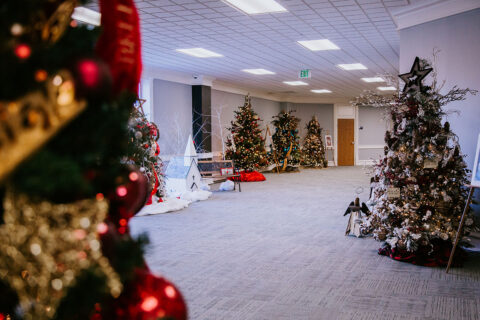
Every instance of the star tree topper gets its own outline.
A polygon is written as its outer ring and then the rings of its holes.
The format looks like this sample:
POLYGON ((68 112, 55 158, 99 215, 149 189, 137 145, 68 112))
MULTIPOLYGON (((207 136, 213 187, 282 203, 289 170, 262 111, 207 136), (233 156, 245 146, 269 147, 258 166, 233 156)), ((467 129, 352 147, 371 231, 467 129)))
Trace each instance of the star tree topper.
POLYGON ((422 81, 434 68, 421 69, 420 64, 420 58, 416 57, 414 62, 409 73, 400 74, 399 76, 405 83, 403 90, 404 93, 412 90, 415 91, 419 91, 423 88, 422 81))

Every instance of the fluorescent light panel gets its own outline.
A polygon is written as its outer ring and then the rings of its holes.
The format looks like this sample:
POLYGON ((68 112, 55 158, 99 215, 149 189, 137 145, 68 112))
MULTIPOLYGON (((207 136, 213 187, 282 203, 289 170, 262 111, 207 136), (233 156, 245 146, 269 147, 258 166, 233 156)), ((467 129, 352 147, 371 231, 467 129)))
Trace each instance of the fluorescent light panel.
POLYGON ((243 69, 242 71, 253 74, 258 75, 268 75, 275 74, 274 72, 264 69, 260 68, 258 69, 243 69))
POLYGON ((338 64, 337 66, 342 69, 345 70, 351 71, 352 70, 363 70, 367 69, 367 67, 360 63, 353 63, 351 64, 338 64))
POLYGON ((223 0, 223 1, 244 12, 248 14, 274 13, 277 12, 286 12, 287 10, 277 2, 273 0, 223 0))
POLYGON ((96 26, 100 26, 101 22, 101 15, 99 12, 83 7, 76 7, 73 12, 71 18, 76 20, 82 22, 96 26))
POLYGON ((309 84, 302 81, 285 81, 282 83, 293 86, 298 86, 307 85, 309 84))
POLYGON ((385 80, 383 78, 379 77, 368 77, 370 78, 366 77, 368 78, 362 78, 360 79, 364 81, 365 82, 371 83, 380 82, 385 82, 385 80))
POLYGON ((223 57, 223 55, 214 52, 203 48, 189 48, 187 49, 176 49, 176 51, 190 55, 195 57, 202 58, 221 57, 223 57))
POLYGON ((386 86, 382 87, 377 87, 378 90, 383 91, 396 91, 397 89, 395 87, 391 86, 386 86))
POLYGON ((311 90, 311 92, 318 93, 331 93, 331 91, 327 89, 313 89, 315 90, 311 90))
POLYGON ((339 50, 340 48, 328 39, 319 39, 321 40, 317 40, 297 41, 297 42, 306 48, 313 51, 332 50, 339 50))

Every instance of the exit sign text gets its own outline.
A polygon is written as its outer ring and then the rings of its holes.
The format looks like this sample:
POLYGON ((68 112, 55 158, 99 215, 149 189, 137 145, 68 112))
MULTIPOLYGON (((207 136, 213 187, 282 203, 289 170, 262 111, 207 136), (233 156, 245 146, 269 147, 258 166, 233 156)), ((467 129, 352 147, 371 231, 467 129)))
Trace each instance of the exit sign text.
POLYGON ((309 69, 302 69, 304 70, 300 70, 299 74, 299 78, 302 79, 311 78, 311 70, 309 69))

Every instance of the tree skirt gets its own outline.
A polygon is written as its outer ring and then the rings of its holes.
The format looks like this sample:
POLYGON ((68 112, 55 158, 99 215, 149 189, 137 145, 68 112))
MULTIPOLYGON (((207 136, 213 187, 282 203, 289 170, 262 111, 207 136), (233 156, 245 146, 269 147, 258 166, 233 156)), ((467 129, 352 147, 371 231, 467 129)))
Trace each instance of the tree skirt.
MULTIPOLYGON (((266 179, 264 175, 257 171, 254 171, 250 172, 240 172, 240 181, 243 182, 250 182, 261 181, 265 181, 266 179)), ((231 180, 237 179, 239 178, 228 178, 231 180)))
MULTIPOLYGON (((449 242, 441 240, 433 242, 432 240, 433 248, 427 247, 421 247, 413 253, 406 250, 397 248, 391 248, 391 246, 387 244, 378 250, 378 254, 390 257, 392 259, 398 261, 411 263, 417 265, 431 267, 443 267, 447 265, 451 251, 453 245, 449 242)), ((458 247, 455 253, 454 266, 461 266, 465 256, 465 251, 458 247)))
POLYGON ((154 204, 146 205, 136 215, 137 217, 140 216, 150 215, 178 211, 188 207, 192 202, 207 200, 212 194, 211 192, 203 190, 198 190, 194 191, 188 191, 183 193, 178 197, 168 197, 157 203, 154 200, 154 204))

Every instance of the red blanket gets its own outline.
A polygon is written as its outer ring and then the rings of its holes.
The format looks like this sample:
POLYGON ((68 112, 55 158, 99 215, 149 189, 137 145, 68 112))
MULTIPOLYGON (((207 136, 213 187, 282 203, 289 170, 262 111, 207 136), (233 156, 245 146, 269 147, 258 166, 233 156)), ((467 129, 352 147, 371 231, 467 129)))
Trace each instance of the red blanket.
MULTIPOLYGON (((243 172, 240 172, 240 181, 243 182, 250 182, 261 181, 265 181, 266 179, 264 175, 256 171, 248 172, 243 172)), ((239 178, 228 178, 231 180, 237 179, 239 178)))

